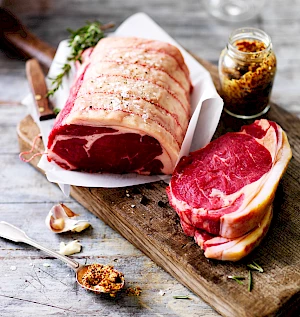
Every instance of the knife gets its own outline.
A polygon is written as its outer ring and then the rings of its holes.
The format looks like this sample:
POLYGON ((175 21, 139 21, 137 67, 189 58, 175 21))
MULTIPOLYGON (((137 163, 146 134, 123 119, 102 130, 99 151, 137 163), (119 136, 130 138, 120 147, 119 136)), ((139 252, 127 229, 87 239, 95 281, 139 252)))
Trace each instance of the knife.
POLYGON ((26 74, 33 97, 34 105, 35 103, 36 116, 35 116, 38 120, 37 124, 39 125, 40 131, 42 135, 44 145, 46 150, 49 134, 54 124, 56 116, 52 105, 47 96, 47 87, 44 74, 41 67, 39 63, 36 59, 31 59, 26 62, 26 74))
POLYGON ((45 70, 49 69, 55 54, 56 49, 40 39, 28 30, 14 14, 7 9, 0 7, 0 44, 1 48, 9 52, 13 52, 13 56, 20 56, 22 59, 35 58, 40 62, 42 66, 45 70))
MULTIPOLYGON (((44 74, 41 67, 39 63, 36 59, 31 59, 26 62, 26 74, 32 93, 35 106, 36 113, 37 123, 40 129, 45 149, 47 149, 48 138, 54 124, 56 116, 52 104, 47 97, 47 87, 44 74)), ((63 192, 67 197, 70 195, 70 185, 62 183, 57 183, 63 192)))

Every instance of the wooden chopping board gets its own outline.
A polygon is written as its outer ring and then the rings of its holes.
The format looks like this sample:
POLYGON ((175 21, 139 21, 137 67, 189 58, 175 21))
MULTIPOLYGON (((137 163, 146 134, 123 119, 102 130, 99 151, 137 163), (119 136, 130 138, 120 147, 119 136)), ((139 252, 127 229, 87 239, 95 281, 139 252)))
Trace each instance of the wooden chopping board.
MULTIPOLYGON (((287 132, 293 153, 293 157, 277 191, 274 206, 274 218, 268 234, 260 246, 245 259, 237 263, 225 263, 206 259, 198 246, 194 243, 193 239, 184 235, 180 226, 178 217, 173 209, 167 204, 168 200, 165 192, 166 184, 161 182, 124 188, 109 189, 105 188, 89 188, 72 186, 71 195, 86 208, 124 236, 128 240, 179 281, 190 289, 218 311, 223 316, 251 317, 276 316, 296 316, 300 309, 300 154, 300 120, 272 103, 271 109, 265 117, 278 123, 287 132), (244 286, 228 279, 229 275, 247 276, 248 272, 245 265, 253 260, 257 262, 264 268, 264 273, 253 272, 253 289, 250 293, 247 289, 247 280, 244 286), (147 204, 141 202, 142 197, 146 197, 147 204)), ((29 115, 20 122, 17 129, 19 140, 20 150, 25 151, 31 148, 34 138, 39 132, 38 128, 29 115)), ((254 122, 235 119, 223 114, 216 132, 215 137, 230 131, 238 131, 242 125, 254 122)), ((209 63, 197 58, 210 72, 218 89, 219 86, 217 68, 209 63)), ((39 139, 34 152, 43 152, 43 144, 39 139)), ((35 168, 40 158, 36 158, 30 162, 35 168)))

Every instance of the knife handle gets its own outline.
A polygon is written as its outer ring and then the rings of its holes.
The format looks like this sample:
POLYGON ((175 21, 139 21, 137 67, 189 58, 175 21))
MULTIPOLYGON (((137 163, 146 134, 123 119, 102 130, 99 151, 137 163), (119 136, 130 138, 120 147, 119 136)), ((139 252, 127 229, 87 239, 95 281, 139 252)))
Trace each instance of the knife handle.
POLYGON ((40 65, 36 59, 31 59, 26 62, 26 73, 29 84, 34 98, 37 111, 40 121, 51 119, 56 117, 52 107, 49 102, 47 96, 47 88, 44 75, 40 65))
POLYGON ((0 44, 4 44, 3 48, 9 49, 22 56, 28 58, 36 58, 42 65, 45 69, 49 69, 55 54, 55 49, 46 43, 42 41, 28 30, 9 10, 0 7, 0 44))

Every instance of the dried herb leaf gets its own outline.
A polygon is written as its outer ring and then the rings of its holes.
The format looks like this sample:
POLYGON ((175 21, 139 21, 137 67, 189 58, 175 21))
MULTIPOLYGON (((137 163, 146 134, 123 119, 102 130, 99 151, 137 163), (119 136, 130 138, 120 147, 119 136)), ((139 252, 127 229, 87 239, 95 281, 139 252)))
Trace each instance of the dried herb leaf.
POLYGON ((242 279, 243 280, 245 280, 245 278, 241 276, 228 276, 228 278, 233 280, 237 282, 238 284, 243 285, 242 279))
POLYGON ((253 270, 255 270, 261 273, 265 272, 264 271, 262 267, 254 261, 252 263, 247 265, 247 267, 253 270))
POLYGON ((176 299, 189 299, 191 298, 187 295, 174 295, 173 298, 176 299))
POLYGON ((252 288, 252 274, 250 270, 248 272, 248 291, 251 292, 252 288))

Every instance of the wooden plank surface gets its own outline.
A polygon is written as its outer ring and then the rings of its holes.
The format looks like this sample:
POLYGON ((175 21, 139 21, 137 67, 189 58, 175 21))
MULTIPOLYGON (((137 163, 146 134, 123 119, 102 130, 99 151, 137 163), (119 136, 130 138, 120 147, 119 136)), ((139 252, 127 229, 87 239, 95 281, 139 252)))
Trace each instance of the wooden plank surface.
MULTIPOLYGON (((83 262, 99 261, 105 263, 113 263, 121 268, 127 276, 128 286, 140 286, 143 291, 140 297, 131 297, 124 294, 116 301, 112 302, 77 289, 70 271, 65 265, 29 247, 8 242, 0 239, 0 315, 4 317, 18 316, 21 311, 23 316, 83 316, 87 315, 92 316, 190 316, 203 316, 208 317, 219 316, 217 313, 124 239, 71 198, 66 199, 57 187, 47 182, 43 175, 18 159, 19 152, 15 128, 18 122, 23 118, 26 111, 20 104, 21 99, 30 91, 26 80, 24 62, 12 54, 0 51, 0 194, 0 218, 15 224, 30 233, 32 237, 49 247, 57 249, 60 241, 68 242, 72 239, 80 239, 83 246, 82 252, 72 257, 83 262), (43 223, 50 206, 62 200, 77 212, 92 222, 93 228, 80 235, 69 234, 55 235, 48 231, 43 223), (172 295, 188 294, 192 300, 175 300, 172 295), (166 294, 162 297, 158 290, 163 290, 166 294), (43 267, 44 262, 50 263, 50 267, 43 267), (16 271, 11 271, 10 266, 16 266, 16 271)), ((112 0, 108 1, 94 0, 46 0, 38 1, 0 0, 0 4, 16 13, 29 30, 54 47, 67 36, 67 27, 75 29, 89 20, 99 19, 104 22, 114 21, 118 25, 133 13, 142 11, 148 14, 175 39, 192 52, 215 64, 230 32, 237 27, 252 26, 264 29, 272 38, 278 62, 278 68, 272 95, 272 100, 289 111, 300 117, 300 61, 299 57, 300 45, 300 2, 293 0, 278 0, 268 1, 257 17, 249 21, 231 24, 219 21, 213 18, 205 11, 202 0, 197 1, 191 0, 182 1, 166 0, 112 0)), ((284 244, 291 235, 286 236, 278 235, 284 244)), ((292 118, 285 128, 292 129, 293 123, 292 118)), ((300 212, 296 204, 293 204, 295 212, 300 212)), ((282 225, 279 230, 287 230, 287 226, 282 225)), ((293 265, 298 269, 298 261, 293 265)))
MULTIPOLYGON (((216 261, 207 260, 200 249, 191 238, 185 236, 181 229, 178 216, 168 205, 165 190, 166 184, 162 182, 124 188, 96 188, 72 187, 71 195, 86 208, 124 236, 128 240, 178 280, 211 305, 224 316, 264 316, 285 315, 300 308, 300 237, 299 223, 300 215, 295 210, 300 208, 300 202, 298 198, 300 194, 300 150, 298 142, 300 135, 300 120, 273 104, 271 109, 265 117, 279 123, 287 133, 293 150, 294 156, 284 177, 279 187, 274 205, 274 218, 269 234, 260 247, 239 263, 223 263, 216 261), (246 264, 253 260, 261 264, 266 272, 262 274, 254 274, 254 289, 250 294, 246 287, 228 281, 228 275, 247 276, 246 264), (148 205, 141 204, 141 199, 144 195, 149 201, 148 205)), ((31 145, 24 140, 32 140, 38 131, 31 118, 27 117, 21 122, 18 132, 21 150, 27 149, 31 145)), ((217 131, 216 136, 229 131, 238 131, 240 126, 251 121, 237 120, 223 114, 217 131)), ((217 84, 217 68, 207 63, 206 64, 217 84)), ((35 160, 32 165, 37 165, 35 160)))

